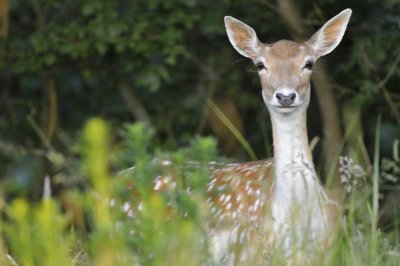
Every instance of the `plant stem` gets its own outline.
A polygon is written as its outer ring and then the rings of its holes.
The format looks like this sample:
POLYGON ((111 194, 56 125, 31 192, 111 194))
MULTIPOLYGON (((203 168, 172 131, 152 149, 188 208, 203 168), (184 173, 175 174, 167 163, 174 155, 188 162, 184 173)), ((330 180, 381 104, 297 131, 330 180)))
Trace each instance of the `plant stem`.
MULTIPOLYGON (((378 221, 379 201, 379 171, 380 141, 381 119, 381 115, 379 115, 377 119, 376 131, 375 134, 374 157, 373 167, 372 190, 372 210, 371 233, 370 250, 371 258, 376 260, 377 256, 377 246, 378 230, 377 225, 378 221)), ((374 266, 374 263, 370 264, 374 266)))

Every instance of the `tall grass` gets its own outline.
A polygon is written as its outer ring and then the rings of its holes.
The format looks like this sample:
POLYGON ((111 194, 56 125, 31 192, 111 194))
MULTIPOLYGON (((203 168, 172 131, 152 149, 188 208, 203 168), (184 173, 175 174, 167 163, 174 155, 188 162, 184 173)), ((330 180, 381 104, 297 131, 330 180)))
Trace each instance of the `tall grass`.
MULTIPOLYGON (((0 265, 136 265, 220 265, 210 260, 209 239, 205 225, 209 217, 205 194, 208 172, 206 165, 211 161, 218 160, 215 141, 210 138, 195 138, 189 147, 168 153, 158 150, 150 150, 152 133, 149 129, 139 124, 126 126, 123 133, 124 145, 122 150, 115 151, 111 145, 110 129, 103 120, 96 118, 89 121, 83 131, 84 143, 82 147, 81 174, 86 177, 87 185, 86 189, 71 189, 61 197, 45 198, 40 202, 32 203, 22 197, 0 205, 3 215, 0 220, 0 265), (151 189, 155 178, 160 174, 167 175, 174 173, 176 186, 160 193, 154 193, 151 189), (159 168, 165 158, 171 159, 171 167, 159 168), (134 169, 119 172, 120 169, 129 165, 135 165, 134 169), (191 160, 199 163, 186 163, 191 160)), ((373 182, 368 182, 362 187, 354 188, 349 194, 346 202, 342 227, 332 248, 332 254, 323 260, 318 260, 314 265, 320 265, 321 261, 328 265, 400 265, 400 245, 397 231, 381 231, 378 226, 379 210, 379 136, 377 136, 377 143, 375 147, 373 182)), ((282 254, 277 253, 272 256, 251 257, 246 265, 282 265, 284 260, 282 254)), ((378 124, 377 133, 381 129, 378 124)))

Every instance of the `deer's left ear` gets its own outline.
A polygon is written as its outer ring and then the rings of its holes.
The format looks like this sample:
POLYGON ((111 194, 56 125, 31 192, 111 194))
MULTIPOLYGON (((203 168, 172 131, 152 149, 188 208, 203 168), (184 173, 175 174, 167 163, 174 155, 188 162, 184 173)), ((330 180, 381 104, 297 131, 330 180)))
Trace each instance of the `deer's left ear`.
POLYGON ((324 24, 324 26, 313 35, 308 42, 312 47, 317 57, 320 57, 329 53, 336 48, 336 47, 341 41, 347 27, 352 11, 351 9, 346 9, 334 17, 324 24))

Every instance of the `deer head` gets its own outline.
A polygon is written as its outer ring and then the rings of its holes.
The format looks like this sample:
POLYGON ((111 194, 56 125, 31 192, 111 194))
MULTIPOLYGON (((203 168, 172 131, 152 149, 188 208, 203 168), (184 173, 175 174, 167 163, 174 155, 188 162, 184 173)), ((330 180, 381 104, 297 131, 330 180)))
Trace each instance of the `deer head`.
POLYGON ((258 70, 262 86, 262 94, 264 101, 272 115, 276 113, 284 114, 297 113, 296 110, 305 110, 308 106, 310 95, 310 78, 315 61, 320 57, 329 53, 338 45, 343 36, 352 12, 350 9, 346 9, 330 20, 307 41, 302 43, 284 40, 269 44, 260 42, 255 32, 251 27, 240 21, 230 16, 225 16, 225 24, 229 39, 234 48, 241 54, 246 57, 252 59, 258 70))

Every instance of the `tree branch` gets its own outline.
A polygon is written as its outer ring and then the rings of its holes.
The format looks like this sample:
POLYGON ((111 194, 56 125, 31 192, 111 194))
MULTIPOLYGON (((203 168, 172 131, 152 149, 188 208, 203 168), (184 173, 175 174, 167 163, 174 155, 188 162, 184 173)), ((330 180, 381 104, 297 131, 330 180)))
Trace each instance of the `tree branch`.
POLYGON ((119 89, 128 109, 133 117, 138 121, 142 122, 148 126, 151 126, 152 124, 150 117, 141 102, 127 83, 123 82, 122 81, 119 85, 119 89))
POLYGON ((392 65, 387 74, 381 81, 378 85, 381 88, 383 88, 389 80, 394 74, 400 62, 400 54, 399 54, 392 65))
POLYGON ((51 142, 55 134, 57 128, 58 122, 58 106, 57 93, 55 80, 52 77, 48 82, 47 86, 48 100, 48 117, 47 132, 47 136, 50 142, 51 142))
POLYGON ((254 2, 255 2, 265 7, 266 7, 272 11, 278 14, 280 13, 280 11, 277 6, 269 2, 267 1, 269 0, 254 0, 254 2))
POLYGON ((391 95, 385 85, 395 73, 398 66, 400 62, 400 55, 398 55, 385 77, 382 80, 377 70, 375 69, 374 65, 371 61, 366 53, 362 53, 362 58, 366 66, 370 69, 373 74, 375 80, 378 84, 378 89, 382 89, 383 93, 383 95, 388 104, 392 114, 393 114, 398 124, 400 124, 400 113, 396 106, 396 105, 393 100, 391 95))

